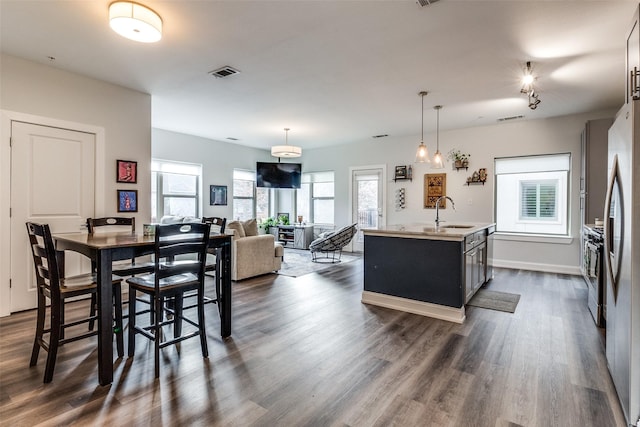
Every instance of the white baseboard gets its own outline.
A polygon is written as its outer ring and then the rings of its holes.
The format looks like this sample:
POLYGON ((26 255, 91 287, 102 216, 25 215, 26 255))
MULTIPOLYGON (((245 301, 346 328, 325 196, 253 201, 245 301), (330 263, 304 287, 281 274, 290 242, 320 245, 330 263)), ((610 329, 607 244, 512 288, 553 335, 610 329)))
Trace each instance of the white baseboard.
POLYGON ((465 307, 457 308, 408 299, 369 291, 363 291, 362 296, 362 303, 369 304, 411 313, 448 321, 456 323, 463 323, 465 319, 465 307))
POLYGON ((493 262, 494 267, 502 268, 517 269, 553 273, 573 275, 581 275, 580 266, 573 266, 549 264, 533 263, 526 262, 494 259, 493 262))

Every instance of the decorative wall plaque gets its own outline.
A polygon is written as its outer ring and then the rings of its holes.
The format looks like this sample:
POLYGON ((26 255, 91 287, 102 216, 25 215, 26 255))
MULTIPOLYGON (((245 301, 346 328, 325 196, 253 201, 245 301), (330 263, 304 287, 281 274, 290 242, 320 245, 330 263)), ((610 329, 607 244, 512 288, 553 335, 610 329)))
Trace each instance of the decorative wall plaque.
MULTIPOLYGON (((446 196, 446 174, 442 173, 443 174, 424 174, 424 208, 435 208, 437 199, 441 196, 446 196)), ((439 208, 446 208, 446 199, 443 199, 440 203, 439 208)))

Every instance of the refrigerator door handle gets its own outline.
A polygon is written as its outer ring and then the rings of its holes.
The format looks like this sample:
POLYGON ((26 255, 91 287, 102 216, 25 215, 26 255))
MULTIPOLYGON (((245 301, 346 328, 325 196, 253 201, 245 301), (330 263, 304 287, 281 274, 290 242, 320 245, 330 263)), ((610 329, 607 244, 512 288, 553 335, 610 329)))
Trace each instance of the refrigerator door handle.
MULTIPOLYGON (((613 214, 611 210, 614 196, 620 198, 620 195, 614 195, 614 191, 618 188, 618 155, 616 154, 613 159, 612 166, 610 172, 605 202, 604 217, 604 255, 607 273, 612 286, 614 299, 617 299, 618 289, 618 276, 620 256, 620 248, 615 246, 612 227, 613 225, 612 221, 620 221, 622 218, 615 218, 616 212, 621 206, 613 206, 614 210, 613 214)), ((622 200, 617 200, 618 205, 622 200)))

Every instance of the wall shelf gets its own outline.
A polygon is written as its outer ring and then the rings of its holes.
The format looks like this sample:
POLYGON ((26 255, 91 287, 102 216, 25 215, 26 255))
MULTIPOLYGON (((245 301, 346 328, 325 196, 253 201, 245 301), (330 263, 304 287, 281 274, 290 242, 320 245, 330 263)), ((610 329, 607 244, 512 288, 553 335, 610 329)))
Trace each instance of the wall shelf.
POLYGON ((394 182, 401 181, 412 181, 412 178, 394 178, 394 182))
POLYGON ((486 181, 468 181, 464 184, 467 185, 469 185, 468 186, 473 184, 474 185, 482 184, 484 187, 484 185, 486 181))

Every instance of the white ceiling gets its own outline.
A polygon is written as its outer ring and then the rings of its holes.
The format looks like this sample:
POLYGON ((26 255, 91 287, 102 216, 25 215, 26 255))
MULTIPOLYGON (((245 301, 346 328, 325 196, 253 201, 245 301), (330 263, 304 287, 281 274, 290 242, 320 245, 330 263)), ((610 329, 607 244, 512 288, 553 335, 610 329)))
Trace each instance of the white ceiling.
POLYGON ((108 0, 0 0, 1 50, 6 53, 152 94, 152 126, 223 141, 232 136, 242 145, 264 148, 284 142, 284 127, 290 127, 289 143, 307 148, 363 141, 381 133, 396 137, 420 134, 420 90, 430 91, 425 100, 425 133, 434 132, 436 114, 432 107, 441 103, 440 130, 494 124, 500 117, 524 115, 526 120, 615 108, 624 102, 625 40, 638 1, 524 1, 442 0, 422 8, 414 0, 362 1, 239 1, 138 0, 161 14, 164 26, 163 39, 157 44, 136 43, 120 37, 108 27, 108 0), (527 107, 526 96, 519 93, 524 62, 532 61, 542 102, 535 112, 527 107), (226 64, 241 70, 241 74, 218 80, 207 73, 226 64))

